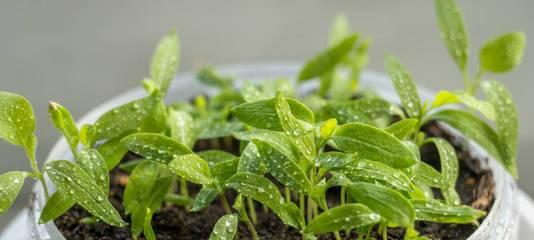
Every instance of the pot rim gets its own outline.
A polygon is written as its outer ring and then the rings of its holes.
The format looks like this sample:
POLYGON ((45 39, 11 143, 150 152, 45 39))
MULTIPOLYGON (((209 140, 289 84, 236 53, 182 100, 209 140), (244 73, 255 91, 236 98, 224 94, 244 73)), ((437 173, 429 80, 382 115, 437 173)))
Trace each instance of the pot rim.
MULTIPOLYGON (((495 199, 492 207, 484 220, 467 240, 492 239, 511 239, 517 235, 518 229, 518 222, 517 205, 515 201, 517 193, 517 184, 498 162, 487 154, 482 148, 473 142, 468 142, 468 148, 472 154, 480 159, 482 167, 492 171, 495 184, 495 199)), ((239 86, 244 80, 257 81, 280 77, 289 77, 293 80, 302 64, 298 62, 273 62, 271 63, 257 63, 235 64, 219 66, 217 70, 224 74, 236 75, 239 86)), ((40 185, 35 183, 29 209, 29 220, 33 229, 31 234, 33 239, 65 239, 52 221, 45 224, 38 224, 40 212, 44 204, 44 194, 40 185)), ((166 100, 182 100, 195 95, 199 91, 186 91, 193 89, 201 89, 209 94, 216 93, 215 89, 207 88, 197 81, 195 72, 185 72, 177 75, 170 86, 166 100), (184 95, 177 96, 173 92, 182 92, 184 95)), ((138 86, 114 97, 98 105, 77 121, 78 126, 87 123, 93 123, 101 115, 112 108, 133 100, 146 96, 144 89, 138 86)), ((367 70, 362 72, 361 87, 366 88, 371 88, 384 98, 390 101, 400 102, 387 74, 376 71, 367 70)), ((54 144, 44 163, 58 159, 71 159, 70 151, 64 137, 54 144)), ((426 88, 418 86, 418 90, 422 100, 432 100, 434 93, 426 88)), ((304 93, 308 89, 314 89, 317 85, 315 81, 301 86, 304 93)), ((442 124, 448 130, 458 138, 454 141, 464 141, 456 130, 442 124)), ((47 183, 52 183, 47 177, 47 183)), ((52 186, 51 190, 56 190, 52 186)))

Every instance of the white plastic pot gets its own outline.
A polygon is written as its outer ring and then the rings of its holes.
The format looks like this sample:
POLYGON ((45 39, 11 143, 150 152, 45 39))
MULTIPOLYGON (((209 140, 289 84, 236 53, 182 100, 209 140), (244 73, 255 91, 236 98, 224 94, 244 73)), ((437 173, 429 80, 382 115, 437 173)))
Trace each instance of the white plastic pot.
MULTIPOLYGON (((517 193, 517 186, 515 182, 494 159, 491 158, 479 147, 471 143, 469 147, 474 156, 488 160, 482 163, 483 167, 491 169, 496 184, 495 191, 496 198, 493 207, 479 227, 468 239, 473 240, 485 240, 489 239, 500 240, 517 240, 518 224, 517 204, 515 201, 517 193)), ((218 68, 222 73, 234 75, 238 80, 259 81, 269 79, 275 79, 279 77, 294 77, 300 68, 300 64, 294 63, 277 63, 275 64, 245 64, 235 65, 218 68)), ((31 238, 40 240, 55 239, 65 239, 52 222, 41 225, 37 224, 44 202, 44 196, 40 185, 36 184, 32 201, 28 209, 31 238)), ((197 81, 193 73, 184 73, 177 76, 172 85, 166 101, 171 102, 188 99, 199 93, 204 93, 208 90, 197 81)), ((142 88, 136 88, 114 98, 91 111, 81 119, 78 123, 94 123, 97 118, 105 112, 112 108, 147 95, 142 88)), ((367 71, 363 73, 361 84, 363 88, 371 88, 390 101, 399 101, 397 96, 387 76, 377 72, 367 71)), ((52 149, 46 161, 52 161, 58 159, 71 159, 71 155, 65 139, 61 139, 52 149)), ((423 100, 430 100, 433 96, 432 92, 419 88, 420 94, 423 100)), ((309 89, 316 87, 311 84, 303 87, 309 89)), ((460 136, 456 134, 460 140, 460 136)))

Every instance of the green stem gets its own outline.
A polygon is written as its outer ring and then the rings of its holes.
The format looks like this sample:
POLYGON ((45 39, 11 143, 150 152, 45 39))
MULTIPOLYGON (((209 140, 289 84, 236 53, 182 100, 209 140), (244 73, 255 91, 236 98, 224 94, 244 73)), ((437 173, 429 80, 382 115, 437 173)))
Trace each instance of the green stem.
MULTIPOLYGON (((336 239, 337 240, 341 240, 341 235, 340 237, 339 231, 334 231, 334 235, 336 239)), ((329 209, 327 204, 326 206, 326 210, 328 210, 329 209)))
POLYGON ((303 194, 299 194, 299 201, 300 211, 303 218, 305 217, 305 196, 303 194))
POLYGON ((48 188, 45 181, 43 173, 40 171, 35 157, 35 154, 30 152, 26 151, 27 156, 30 161, 30 164, 33 171, 35 175, 41 183, 43 190, 45 194, 45 199, 48 200, 49 198, 49 193, 48 188))
POLYGON ((255 209, 255 207, 254 203, 252 199, 247 197, 247 202, 249 210, 249 213, 252 220, 253 224, 257 224, 257 217, 255 209))
POLYGON ((463 80, 464 84, 464 88, 467 90, 471 89, 470 88, 470 82, 469 78, 468 74, 469 75, 467 70, 463 70, 465 71, 462 71, 463 80))
POLYGON ((252 235, 253 240, 259 240, 259 238, 256 231, 254 226, 250 220, 244 207, 239 209, 240 214, 244 222, 246 223, 247 227, 248 228, 252 235))
POLYGON ((286 202, 289 202, 287 203, 291 202, 291 193, 289 188, 287 187, 285 187, 285 194, 286 202))
POLYGON ((470 87, 469 89, 468 87, 468 93, 473 96, 475 95, 479 87, 482 76, 484 73, 483 69, 480 69, 475 76, 473 80, 473 82, 470 87))
POLYGON ((189 197, 188 186, 187 187, 187 182, 184 178, 180 178, 180 189, 181 195, 186 196, 184 197, 189 197))
POLYGON ((220 194, 221 201, 224 209, 227 214, 231 214, 232 212, 230 208, 229 204, 224 193, 224 192, 220 194))

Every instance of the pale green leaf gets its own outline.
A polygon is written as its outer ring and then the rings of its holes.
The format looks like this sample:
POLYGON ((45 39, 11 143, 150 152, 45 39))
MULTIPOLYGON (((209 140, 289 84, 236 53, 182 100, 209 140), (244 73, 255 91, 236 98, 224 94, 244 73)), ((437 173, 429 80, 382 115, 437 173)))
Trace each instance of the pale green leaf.
POLYGON ((439 91, 432 103, 432 107, 437 107, 442 106, 448 104, 462 103, 471 109, 475 110, 479 112, 483 115, 490 120, 495 120, 495 114, 496 116, 495 110, 492 104, 488 102, 478 99, 467 93, 460 91, 454 93, 447 91, 439 91))
POLYGON ((265 172, 265 165, 262 160, 259 152, 255 144, 253 143, 249 143, 245 148, 241 154, 239 162, 237 171, 238 173, 245 172, 249 172, 261 175, 265 172))
POLYGON ((326 195, 327 185, 326 180, 323 178, 321 181, 311 188, 309 195, 318 206, 322 209, 327 209, 328 207, 326 199, 326 195))
POLYGON ((347 101, 329 101, 326 106, 326 110, 340 122, 341 124, 351 122, 356 122, 371 123, 370 119, 371 120, 382 118, 387 118, 394 114, 395 114, 393 107, 390 103, 382 99, 376 98, 363 98, 363 99, 347 101))
POLYGON ((458 198, 458 194, 452 193, 455 189, 456 183, 458 177, 459 171, 459 162, 456 155, 456 152, 453 146, 445 140, 440 138, 431 138, 426 141, 431 141, 436 147, 438 151, 440 157, 441 173, 445 181, 446 185, 443 190, 445 199, 448 204, 456 205, 460 204, 460 199, 458 198))
POLYGON ((228 152, 221 150, 211 149, 213 150, 208 150, 202 151, 197 153, 199 157, 207 161, 210 168, 214 166, 216 163, 234 159, 236 158, 236 156, 228 152))
POLYGON ((485 212, 472 208, 468 206, 452 206, 444 204, 436 200, 411 200, 415 210, 416 214, 416 220, 421 221, 427 221, 445 223, 450 223, 463 224, 475 222, 476 220, 485 215, 485 212))
POLYGON ((524 32, 511 32, 496 37, 486 42, 481 48, 479 53, 480 65, 484 70, 496 73, 508 72, 521 63, 524 51, 526 39, 524 32))
POLYGON ((385 68, 388 73, 399 96, 402 104, 406 111, 409 117, 416 118, 421 115, 421 101, 418 94, 416 85, 411 75, 405 67, 394 57, 390 55, 385 55, 385 68))
POLYGON ((304 232, 317 234, 321 234, 348 229, 347 230, 378 223, 381 218, 379 214, 375 213, 366 206, 365 205, 356 203, 357 204, 348 204, 340 206, 327 210, 316 217, 308 224, 304 230, 304 232))
POLYGON ((235 190, 244 196, 251 198, 255 200, 276 211, 280 211, 282 205, 284 201, 277 187, 270 181, 266 178, 262 176, 251 173, 239 173, 228 179, 225 185, 227 188, 231 188, 235 190))
POLYGON ((334 137, 333 138, 336 145, 346 152, 358 153, 359 158, 363 159, 367 159, 380 162, 396 168, 402 168, 410 166, 416 163, 417 160, 413 154, 402 142, 392 135, 380 129, 367 125, 355 122, 343 125, 337 129, 334 137))
POLYGON ((503 155, 503 160, 505 168, 514 176, 517 176, 516 157, 518 138, 518 115, 511 93, 499 82, 493 80, 491 81, 487 81, 482 84, 482 87, 489 101, 494 105, 496 112, 496 124, 497 134, 501 143, 501 152, 503 155))
POLYGON ((170 128, 170 136, 175 139, 176 139, 185 146, 190 147, 190 148, 194 145, 198 131, 195 127, 194 121, 191 115, 184 111, 178 111, 170 109, 169 108, 168 113, 167 121, 170 128))
POLYGON ((435 0, 435 9, 438 21, 438 25, 440 30, 440 35, 448 49, 450 55, 461 71, 465 71, 467 67, 468 53, 468 37, 465 28, 461 11, 456 0, 435 0))
POLYGON ((201 82, 207 85, 214 86, 220 88, 227 88, 232 87, 233 83, 233 78, 227 76, 223 76, 216 72, 214 68, 210 67, 204 67, 198 72, 197 77, 201 82))
POLYGON ((329 46, 334 46, 342 41, 345 37, 349 36, 350 32, 350 29, 348 21, 345 15, 341 14, 338 14, 335 19, 330 29, 329 44, 329 46))
POLYGON ((294 161, 298 161, 300 154, 298 150, 294 144, 288 136, 280 132, 259 129, 255 129, 257 130, 242 132, 236 132, 232 135, 239 140, 244 141, 252 141, 252 139, 260 140, 269 144, 289 158, 294 161))
POLYGON ((0 137, 13 144, 25 148, 26 152, 33 156, 35 149, 35 138, 34 134, 35 130, 35 118, 31 104, 22 96, 11 93, 0 91, 0 137))
POLYGON ((233 240, 237 231, 238 222, 238 218, 236 214, 228 214, 223 216, 217 221, 217 222, 214 227, 210 236, 209 240, 233 240))
POLYGON ((163 94, 164 96, 171 82, 174 78, 178 68, 180 49, 178 37, 176 32, 172 31, 161 39, 153 55, 151 63, 151 78, 157 85, 163 94))
POLYGON ((419 121, 417 119, 407 118, 408 119, 403 119, 389 126, 385 129, 384 130, 397 138, 397 139, 402 140, 406 138, 412 134, 416 133, 419 121))
POLYGON ((160 134, 148 133, 135 133, 137 134, 132 134, 122 139, 121 143, 125 146, 131 151, 137 154, 142 156, 147 159, 162 163, 167 164, 172 160, 181 155, 188 154, 192 153, 192 151, 184 145, 173 139, 160 134))
POLYGON ((1 214, 8 210, 18 195, 24 183, 25 179, 28 175, 28 172, 12 171, 0 175, 0 214, 1 214))
POLYGON ((75 122, 70 112, 64 107, 55 102, 49 101, 49 113, 51 120, 53 124, 65 137, 72 151, 75 155, 77 148, 79 141, 79 135, 77 127, 75 122))
POLYGON ((153 214, 152 210, 147 208, 146 210, 146 214, 144 220, 143 233, 147 240, 156 240, 156 236, 152 227, 152 220, 153 214))
POLYGON ((427 186, 439 188, 447 188, 448 186, 442 174, 435 169, 431 166, 424 162, 419 162, 413 166, 409 169, 407 171, 413 180, 413 181, 427 186))
POLYGON ((397 169, 388 166, 379 162, 364 160, 359 160, 351 164, 346 165, 346 166, 338 170, 339 172, 344 174, 345 177, 351 181, 356 182, 360 181, 372 183, 379 183, 383 185, 388 186, 404 191, 410 191, 410 187, 411 183, 410 179, 401 171, 397 169))
POLYGON ((340 168, 345 166, 349 164, 358 157, 357 156, 356 154, 337 152, 325 152, 320 154, 319 154, 316 159, 316 160, 320 167, 333 168, 340 168))
POLYGON ((123 226, 127 225, 121 218, 118 212, 110 203, 107 198, 107 196, 93 180, 84 170, 73 163, 65 160, 58 160, 47 163, 45 169, 48 176, 56 186, 60 192, 66 193, 68 197, 72 199, 93 215, 96 217, 113 226, 123 226))
POLYGON ((213 178, 208 165, 206 161, 195 154, 185 154, 177 157, 169 163, 169 168, 173 174, 182 177, 191 182, 204 185, 213 183, 215 179, 213 178))

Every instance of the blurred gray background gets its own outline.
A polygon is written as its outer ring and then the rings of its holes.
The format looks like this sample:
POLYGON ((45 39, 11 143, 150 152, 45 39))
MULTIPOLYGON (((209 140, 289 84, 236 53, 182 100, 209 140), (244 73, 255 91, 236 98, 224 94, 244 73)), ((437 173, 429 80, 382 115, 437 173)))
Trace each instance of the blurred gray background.
MULTIPOLYGON (((47 120, 47 100, 55 100, 69 108, 76 118, 113 96, 138 85, 149 72, 148 67, 152 52, 159 38, 171 29, 176 29, 180 36, 182 49, 181 71, 193 71, 203 64, 221 65, 239 63, 286 61, 300 61, 308 58, 326 46, 330 24, 337 13, 345 13, 353 29, 373 38, 374 43, 371 49, 370 69, 383 70, 383 53, 389 52, 397 56, 411 71, 420 84, 433 89, 457 89, 462 87, 461 77, 442 44, 437 32, 433 0, 381 1, 372 0, 322 1, 299 0, 295 1, 156 1, 12 1, 0 0, 0 90, 19 93, 27 97, 34 106, 38 122, 38 158, 42 161, 59 135, 47 120)), ((507 31, 524 30, 527 35, 527 48, 522 66, 508 74, 490 76, 504 81, 514 95, 519 109, 521 120, 519 155, 520 187, 534 195, 534 174, 530 173, 534 165, 530 158, 534 153, 534 121, 534 111, 530 105, 534 83, 530 77, 534 72, 534 49, 531 45, 534 29, 534 0, 460 0, 470 35, 472 66, 477 66, 478 47, 487 39, 507 31)), ((2 141, 0 145, 0 172, 11 170, 30 170, 23 151, 2 141)), ((13 209, 0 218, 0 229, 26 204, 31 185, 27 182, 13 209)))

